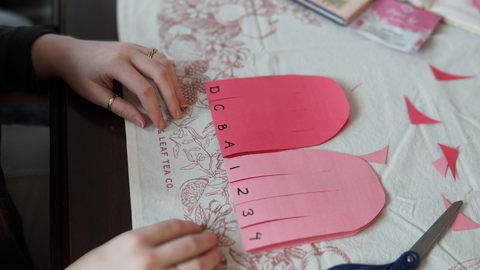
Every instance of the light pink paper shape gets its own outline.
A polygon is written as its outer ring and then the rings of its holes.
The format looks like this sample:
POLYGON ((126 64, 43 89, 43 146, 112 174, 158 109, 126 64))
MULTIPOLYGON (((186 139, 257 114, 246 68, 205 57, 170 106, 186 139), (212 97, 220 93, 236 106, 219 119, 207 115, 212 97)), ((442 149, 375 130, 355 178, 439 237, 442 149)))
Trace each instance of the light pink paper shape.
POLYGON ((446 81, 455 80, 472 78, 474 76, 463 76, 455 75, 444 72, 437 69, 431 65, 429 65, 437 81, 446 81))
POLYGON ((446 178, 446 173, 448 165, 448 163, 446 158, 443 154, 442 156, 433 162, 432 163, 432 164, 435 168, 443 177, 444 178, 446 178))
POLYGON ((382 149, 372 153, 358 156, 356 156, 365 160, 365 161, 377 163, 385 165, 389 146, 388 145, 382 149))
POLYGON ((411 124, 423 124, 440 123, 439 121, 429 118, 417 110, 410 102, 407 98, 408 97, 404 96, 411 124))
POLYGON ((453 176, 456 182, 456 163, 458 152, 458 150, 454 148, 451 148, 441 144, 438 144, 440 147, 447 161, 453 176))
POLYGON ((385 202, 385 195, 376 175, 365 161, 355 156, 315 149, 248 155, 226 159, 224 162, 230 184, 231 192, 244 246, 247 253, 281 248, 349 236, 359 232, 371 223, 381 211, 385 202))
MULTIPOLYGON (((444 154, 442 156, 433 162, 432 163, 432 164, 435 168, 443 177, 444 178, 446 178, 446 173, 448 165, 448 162, 444 154)), ((455 149, 459 150, 457 149, 461 146, 457 146, 455 149)))
MULTIPOLYGON (((460 231, 467 230, 476 229, 480 228, 480 224, 478 224, 469 219, 462 214, 463 213, 458 212, 451 224, 453 230, 456 231, 460 231)), ((441 194, 445 206, 447 209, 451 205, 445 197, 441 194)))
POLYGON ((205 86, 216 131, 223 157, 230 157, 245 154, 277 151, 318 145, 328 140, 337 134, 347 122, 349 113, 349 105, 342 89, 336 82, 329 78, 316 76, 283 75, 223 80, 205 83, 205 86))

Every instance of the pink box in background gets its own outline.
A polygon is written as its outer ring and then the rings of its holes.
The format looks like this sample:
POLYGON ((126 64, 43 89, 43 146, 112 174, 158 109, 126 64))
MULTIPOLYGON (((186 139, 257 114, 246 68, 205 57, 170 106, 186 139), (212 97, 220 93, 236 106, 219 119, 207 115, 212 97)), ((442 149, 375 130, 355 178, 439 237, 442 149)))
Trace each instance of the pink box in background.
POLYGON ((355 27, 360 34, 370 39, 395 49, 406 52, 416 52, 430 35, 442 17, 409 4, 404 3, 394 0, 378 0, 367 13, 367 14, 357 21, 355 27))

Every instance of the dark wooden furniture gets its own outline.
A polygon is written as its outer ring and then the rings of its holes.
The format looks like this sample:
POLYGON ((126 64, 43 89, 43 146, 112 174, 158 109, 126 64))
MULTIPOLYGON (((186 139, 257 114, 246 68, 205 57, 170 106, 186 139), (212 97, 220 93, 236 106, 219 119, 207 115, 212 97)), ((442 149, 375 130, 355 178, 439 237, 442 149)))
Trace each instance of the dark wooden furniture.
MULTIPOLYGON (((125 137, 124 120, 108 111, 85 100, 78 96, 63 82, 59 80, 53 83, 51 98, 51 269, 62 269, 89 251, 125 231, 131 229, 131 214, 125 137)), ((116 0, 53 0, 54 4, 53 20, 60 33, 83 39, 108 40, 117 40, 116 27, 116 0)), ((121 86, 117 83, 114 91, 121 96, 121 86)))

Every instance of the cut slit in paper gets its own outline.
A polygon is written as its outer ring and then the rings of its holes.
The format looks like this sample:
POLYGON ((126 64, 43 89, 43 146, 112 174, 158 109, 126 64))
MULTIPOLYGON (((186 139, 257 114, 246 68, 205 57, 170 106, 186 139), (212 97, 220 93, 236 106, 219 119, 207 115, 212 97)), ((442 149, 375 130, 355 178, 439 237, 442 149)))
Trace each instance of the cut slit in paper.
POLYGON ((339 85, 330 78, 315 76, 285 75, 281 76, 269 76, 223 80, 204 83, 209 102, 211 112, 223 157, 230 157, 245 154, 280 151, 318 145, 328 140, 337 134, 348 121, 349 105, 343 91, 339 85))
MULTIPOLYGON (((476 229, 480 228, 480 224, 476 223, 469 219, 461 213, 459 211, 456 216, 452 222, 451 223, 452 229, 455 231, 460 231, 467 230, 476 229)), ((447 209, 451 205, 445 197, 441 194, 445 206, 447 209)))
POLYGON ((224 160, 244 247, 247 252, 263 251, 316 242, 353 235, 368 226, 380 214, 385 202, 385 194, 376 175, 368 164, 360 158, 345 154, 313 149, 249 155, 224 160))
POLYGON ((382 149, 372 153, 358 156, 356 156, 368 162, 372 162, 385 165, 389 146, 388 145, 382 149))
MULTIPOLYGON (((446 173, 448 166, 448 162, 444 154, 442 156, 433 162, 432 163, 432 164, 437 171, 444 177, 442 178, 446 178, 446 173)), ((457 149, 461 146, 457 146, 455 149, 459 150, 457 149)))
POLYGON ((437 69, 431 65, 429 65, 437 81, 446 81, 463 79, 467 79, 473 77, 471 76, 462 76, 454 75, 441 71, 437 69))
POLYGON ((458 147, 456 148, 451 148, 441 144, 438 144, 440 147, 444 155, 450 169, 455 180, 456 182, 456 164, 458 152, 458 147))
POLYGON ((404 96, 411 124, 423 124, 440 123, 439 121, 431 119, 420 112, 413 106, 407 98, 408 97, 404 96))

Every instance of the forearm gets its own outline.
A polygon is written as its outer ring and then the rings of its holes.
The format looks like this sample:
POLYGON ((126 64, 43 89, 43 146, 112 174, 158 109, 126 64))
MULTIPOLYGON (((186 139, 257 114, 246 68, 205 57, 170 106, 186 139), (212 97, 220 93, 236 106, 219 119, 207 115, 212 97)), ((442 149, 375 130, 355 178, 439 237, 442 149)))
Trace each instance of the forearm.
POLYGON ((58 77, 64 77, 64 73, 68 72, 68 67, 72 61, 70 53, 73 48, 76 41, 74 38, 52 34, 48 34, 40 37, 33 43, 31 51, 32 58, 32 62, 35 73, 40 80, 58 77))

